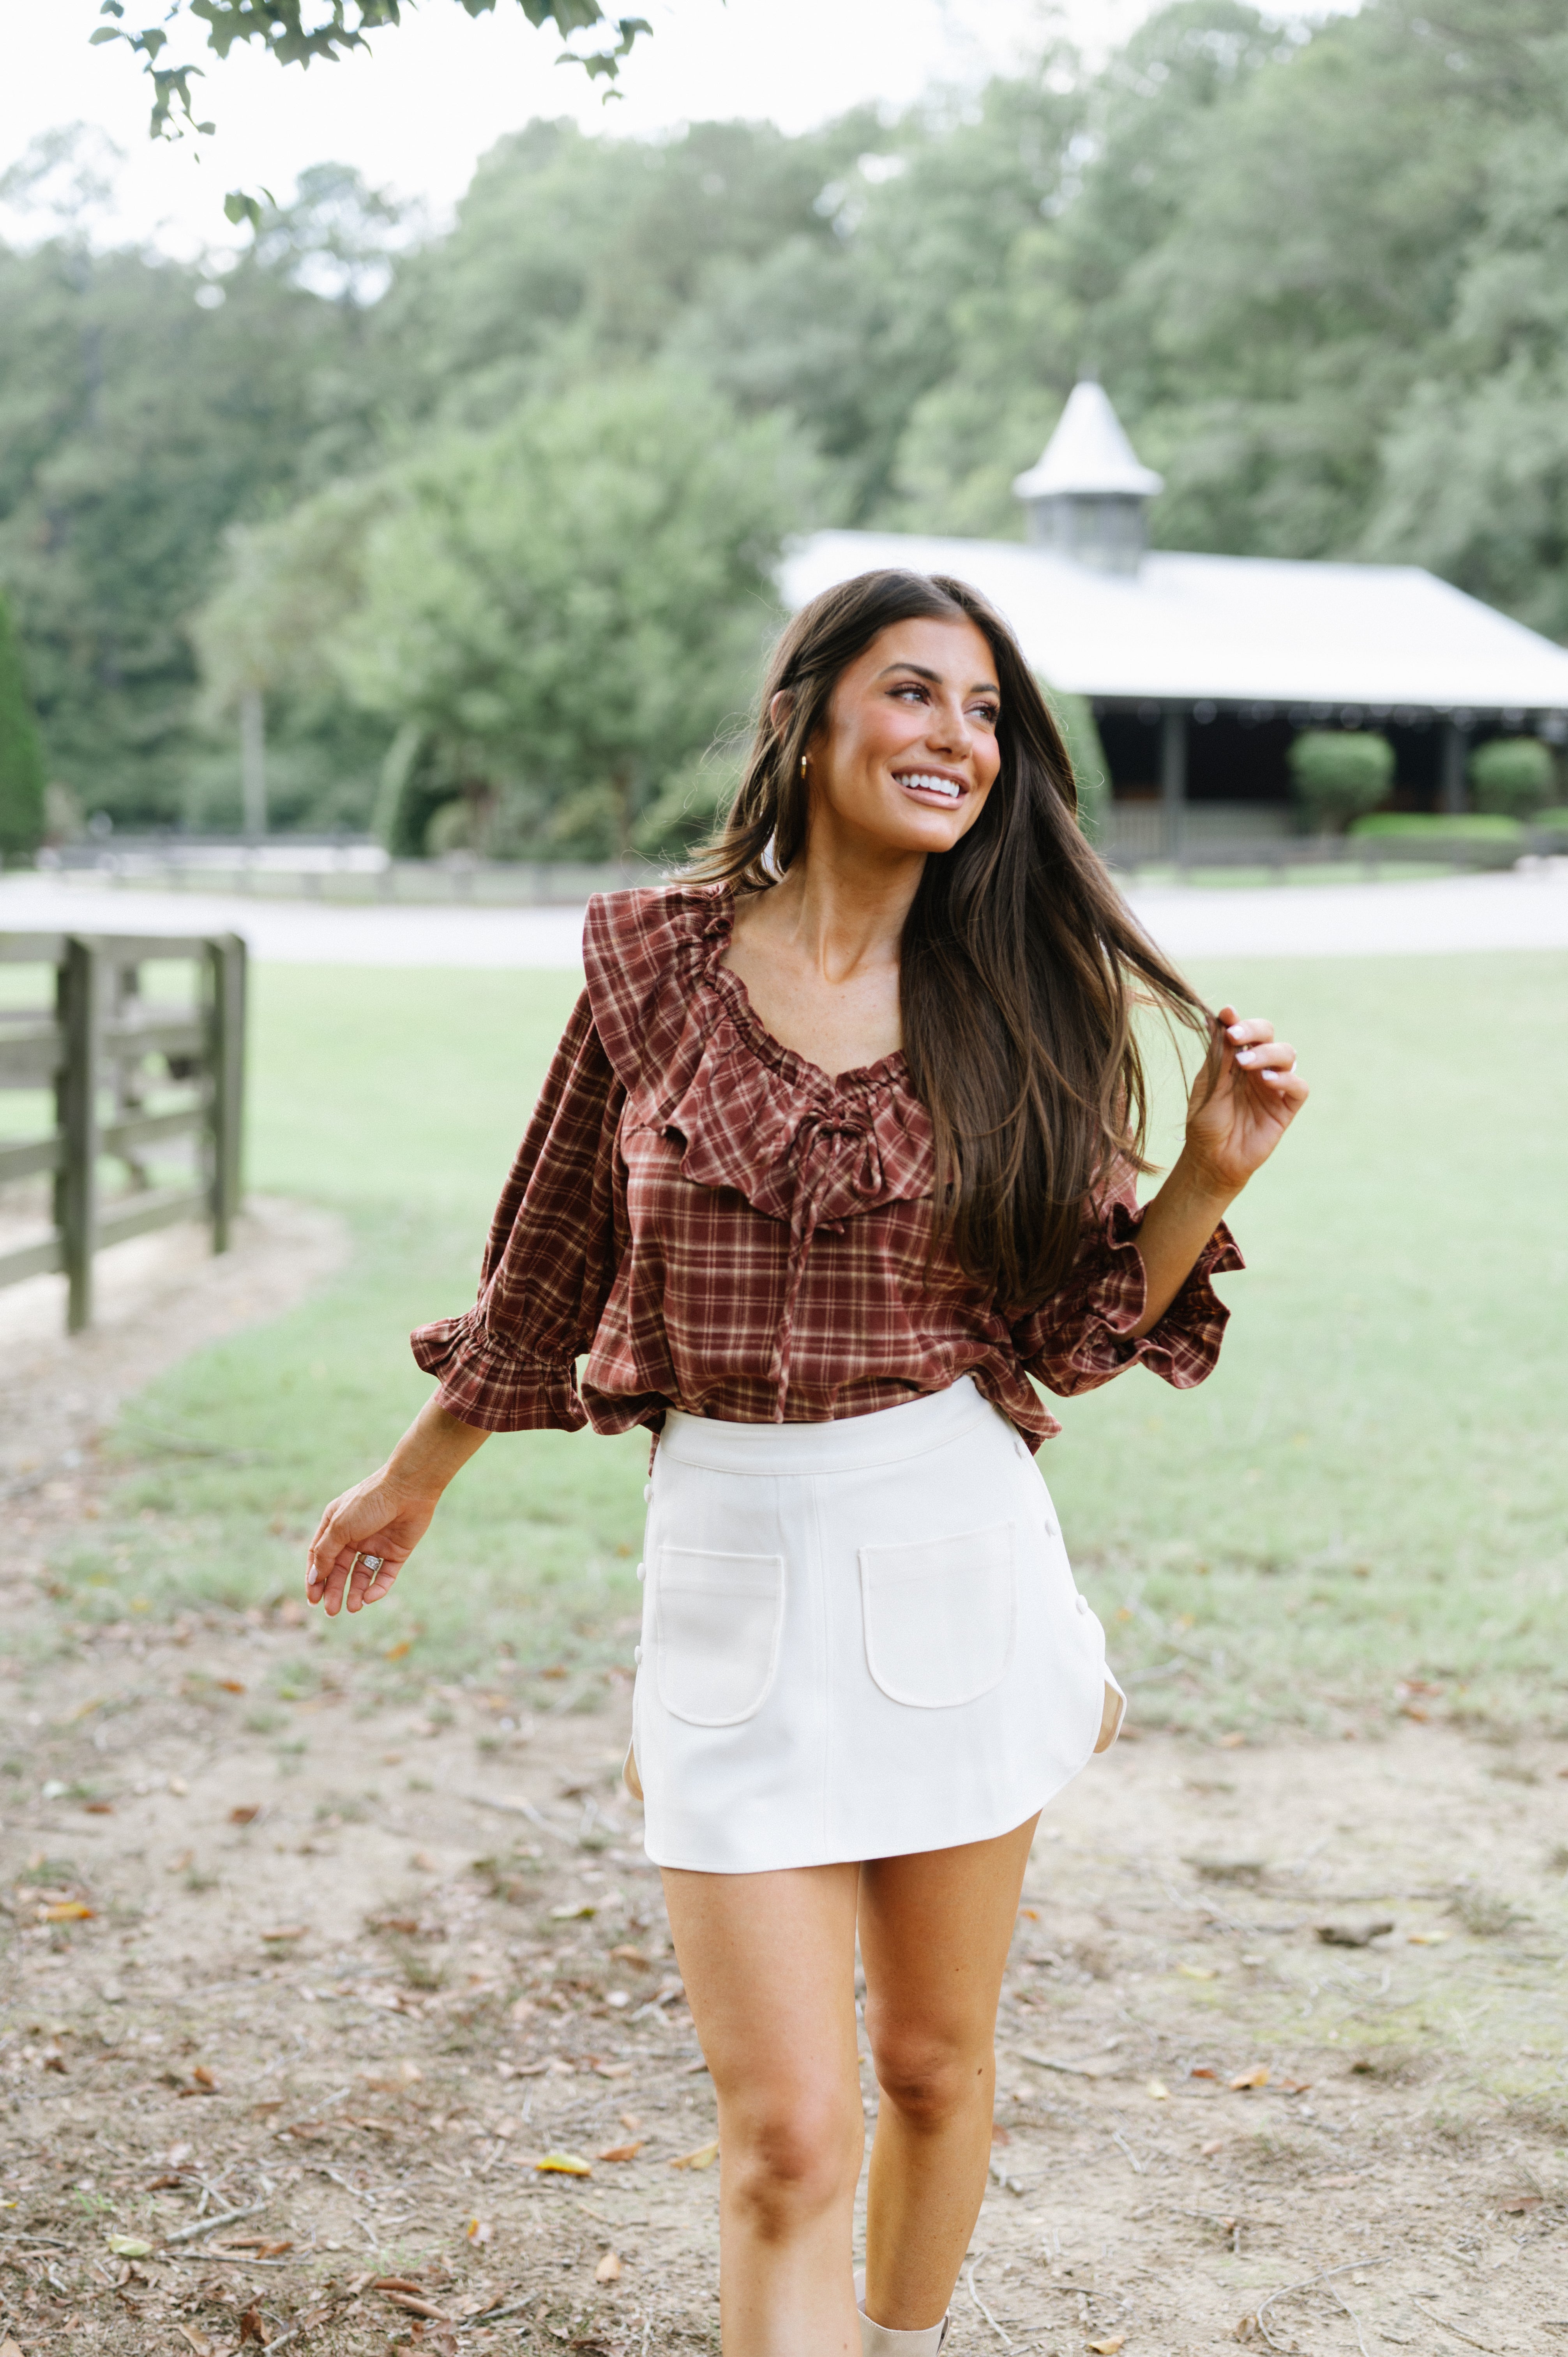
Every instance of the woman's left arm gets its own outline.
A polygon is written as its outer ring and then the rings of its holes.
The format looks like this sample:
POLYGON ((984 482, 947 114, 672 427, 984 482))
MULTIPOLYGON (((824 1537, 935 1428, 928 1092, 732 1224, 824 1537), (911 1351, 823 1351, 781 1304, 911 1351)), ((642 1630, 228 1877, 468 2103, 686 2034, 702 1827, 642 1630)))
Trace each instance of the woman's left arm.
POLYGON ((1219 1009, 1220 1069, 1211 1086, 1208 1068, 1198 1073, 1190 1097, 1185 1145, 1164 1184, 1146 1206, 1136 1241, 1145 1268, 1146 1296, 1144 1316, 1132 1330, 1136 1339, 1148 1334, 1173 1302, 1230 1204, 1274 1148, 1309 1093, 1295 1068, 1295 1049, 1274 1038, 1273 1026, 1263 1018, 1239 1018, 1233 1006, 1219 1009))

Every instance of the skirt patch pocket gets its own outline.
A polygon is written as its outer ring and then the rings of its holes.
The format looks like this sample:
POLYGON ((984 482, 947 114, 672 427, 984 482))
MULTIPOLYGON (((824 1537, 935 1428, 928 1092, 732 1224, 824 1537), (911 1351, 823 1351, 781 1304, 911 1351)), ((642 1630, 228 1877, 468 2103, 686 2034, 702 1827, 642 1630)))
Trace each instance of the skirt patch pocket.
POLYGON ((754 1716, 766 1698, 777 1669, 783 1615, 784 1562, 780 1556, 729 1554, 665 1546, 658 1554, 654 1599, 654 1645, 659 1695, 671 1715, 694 1726, 715 1727, 736 1725, 754 1716))
POLYGON ((859 1552, 867 1668, 877 1687, 894 1702, 918 1708, 954 1707, 977 1700, 1002 1684, 1012 1656, 1016 1627, 1015 1525, 1009 1522, 958 1535, 908 1544, 863 1547, 859 1552))

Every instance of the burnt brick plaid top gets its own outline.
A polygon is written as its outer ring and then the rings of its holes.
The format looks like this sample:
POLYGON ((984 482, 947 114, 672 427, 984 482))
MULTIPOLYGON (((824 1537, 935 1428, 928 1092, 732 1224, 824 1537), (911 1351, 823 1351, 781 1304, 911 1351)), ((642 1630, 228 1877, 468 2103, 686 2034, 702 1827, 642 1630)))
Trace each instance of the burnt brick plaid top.
POLYGON ((910 1087, 902 1054, 833 1079, 770 1037, 725 964, 734 903, 726 888, 678 887, 611 893, 589 903, 585 933, 585 987, 562 1040, 490 1228, 477 1306, 412 1337, 417 1363, 440 1380, 440 1402, 462 1421, 485 1429, 660 1426, 667 1406, 732 1422, 828 1422, 894 1405, 967 1375, 1033 1446, 1059 1429, 1027 1379, 1070 1396, 1141 1362, 1178 1388, 1197 1384, 1215 1365, 1228 1313, 1210 1288, 1209 1274, 1243 1265, 1222 1225, 1168 1310, 1145 1338, 1132 1339, 1146 1298, 1131 1176, 1086 1208, 1079 1255, 1058 1292, 1026 1315, 1010 1312, 950 1261, 927 1262, 933 1155, 929 1117, 910 1087))

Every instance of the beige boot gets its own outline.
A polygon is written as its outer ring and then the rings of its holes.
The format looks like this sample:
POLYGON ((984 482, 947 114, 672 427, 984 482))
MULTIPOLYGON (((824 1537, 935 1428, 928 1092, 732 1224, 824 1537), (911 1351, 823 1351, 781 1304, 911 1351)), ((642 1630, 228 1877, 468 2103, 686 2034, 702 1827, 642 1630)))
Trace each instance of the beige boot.
POLYGON ((863 2357, 937 2357, 946 2339, 950 2319, 945 2316, 938 2325, 917 2331, 901 2331, 877 2324, 865 2313, 865 2281, 864 2269, 855 2271, 854 2288, 860 2319, 863 2357))

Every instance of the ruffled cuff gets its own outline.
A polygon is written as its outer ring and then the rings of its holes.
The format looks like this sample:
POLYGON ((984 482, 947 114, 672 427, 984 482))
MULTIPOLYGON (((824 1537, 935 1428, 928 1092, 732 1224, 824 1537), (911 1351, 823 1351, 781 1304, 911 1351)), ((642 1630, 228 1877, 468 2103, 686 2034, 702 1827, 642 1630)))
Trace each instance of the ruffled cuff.
POLYGON ((1136 1240, 1144 1218, 1144 1209, 1119 1199, 1112 1203, 1059 1293, 1015 1332, 1021 1356, 1029 1372, 1064 1397, 1097 1387, 1132 1365, 1142 1364, 1176 1388, 1189 1388, 1204 1381, 1216 1365, 1230 1312, 1212 1289, 1211 1275, 1245 1266, 1228 1226, 1221 1221, 1168 1308, 1145 1336, 1133 1337, 1147 1303, 1146 1274, 1136 1240))
POLYGON ((486 1327, 482 1303, 463 1315, 435 1321, 413 1332, 410 1344, 417 1365, 438 1380, 437 1402, 459 1420, 480 1430, 580 1429, 589 1421, 579 1395, 574 1359, 550 1361, 498 1342, 486 1327))

